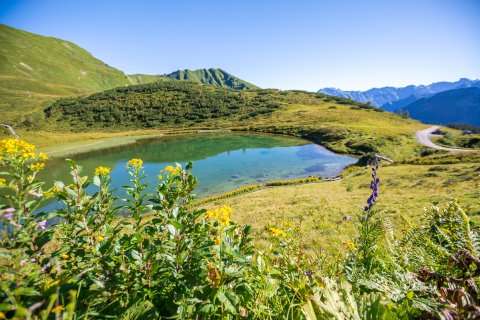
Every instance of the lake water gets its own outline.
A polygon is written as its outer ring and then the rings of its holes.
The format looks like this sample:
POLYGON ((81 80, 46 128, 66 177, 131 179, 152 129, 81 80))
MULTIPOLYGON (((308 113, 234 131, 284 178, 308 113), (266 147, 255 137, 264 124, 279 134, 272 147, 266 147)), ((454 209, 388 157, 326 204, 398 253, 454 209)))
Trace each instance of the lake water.
MULTIPOLYGON (((119 196, 124 196, 121 186, 128 184, 128 175, 125 170, 127 161, 133 158, 141 158, 144 162, 144 168, 150 193, 155 190, 158 172, 166 166, 178 162, 183 165, 189 160, 193 161, 193 174, 200 180, 195 192, 199 198, 225 192, 246 185, 279 179, 289 179, 316 175, 325 177, 336 176, 348 165, 357 162, 355 158, 335 154, 320 146, 298 138, 269 135, 223 133, 221 134, 203 134, 192 136, 182 136, 168 137, 152 140, 143 140, 135 144, 78 155, 70 157, 83 167, 83 174, 92 177, 96 166, 106 166, 111 168, 112 186, 119 191, 119 196)), ((50 185, 59 180, 69 184, 71 180, 67 163, 62 159, 52 159, 40 177, 50 185)))

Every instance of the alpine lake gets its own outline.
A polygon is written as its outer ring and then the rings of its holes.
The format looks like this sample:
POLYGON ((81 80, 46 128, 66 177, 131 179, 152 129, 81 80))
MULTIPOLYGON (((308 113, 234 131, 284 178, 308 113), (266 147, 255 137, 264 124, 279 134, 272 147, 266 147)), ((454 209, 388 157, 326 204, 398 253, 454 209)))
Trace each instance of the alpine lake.
MULTIPOLYGON (((220 194, 239 187, 274 180, 292 179, 311 176, 332 177, 337 176, 347 165, 357 162, 355 158, 336 154, 318 145, 302 139, 277 135, 234 133, 204 133, 195 135, 171 136, 152 139, 143 139, 133 144, 81 154, 69 157, 82 167, 82 176, 93 177, 96 166, 105 166, 111 168, 112 187, 117 196, 123 199, 126 195, 121 186, 129 185, 129 176, 126 170, 127 162, 134 157, 144 160, 143 168, 147 177, 144 181, 148 186, 146 192, 155 193, 159 173, 165 166, 177 163, 184 165, 189 161, 193 162, 192 174, 198 178, 198 184, 194 193, 200 198, 220 194)), ((44 171, 38 177, 47 183, 46 187, 50 186, 56 181, 63 181, 66 185, 72 182, 69 165, 65 159, 56 158, 49 160, 44 171)), ((95 192, 95 186, 89 185, 90 192, 95 192)), ((48 207, 55 206, 51 203, 48 207)))

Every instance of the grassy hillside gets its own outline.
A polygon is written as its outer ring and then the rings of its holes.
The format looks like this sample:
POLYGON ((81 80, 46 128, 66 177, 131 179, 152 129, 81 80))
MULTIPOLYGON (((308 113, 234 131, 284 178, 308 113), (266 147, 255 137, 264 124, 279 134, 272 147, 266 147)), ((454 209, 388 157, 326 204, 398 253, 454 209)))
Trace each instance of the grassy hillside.
MULTIPOLYGON (((341 252, 345 241, 349 240, 354 232, 355 217, 362 209, 370 191, 368 183, 371 169, 361 171, 340 181, 315 183, 268 188, 263 190, 213 202, 204 206, 208 209, 224 205, 231 206, 234 210, 236 219, 242 224, 252 224, 258 232, 256 239, 260 245, 265 239, 264 227, 277 226, 287 221, 300 225, 302 238, 311 248, 320 245, 322 249, 328 249, 341 252)), ((388 217, 397 226, 398 230, 407 225, 406 219, 415 225, 422 220, 425 208, 434 203, 441 204, 459 198, 474 222, 480 222, 480 193, 478 175, 480 166, 477 155, 474 163, 462 163, 446 165, 431 164, 419 165, 396 165, 383 167, 378 171, 382 181, 380 186, 378 207, 384 217, 388 217)))
POLYGON ((26 114, 34 113, 42 108, 48 100, 56 99, 60 97, 85 94, 131 84, 127 76, 122 72, 109 66, 92 56, 89 52, 70 42, 55 38, 42 36, 17 29, 4 25, 0 25, 0 112, 2 121, 23 121, 26 114))
POLYGON ((156 75, 136 74, 128 76, 136 83, 139 84, 145 84, 168 79, 173 80, 185 80, 200 83, 208 84, 223 88, 228 88, 238 90, 248 90, 259 89, 259 87, 236 77, 221 69, 215 68, 211 68, 209 69, 187 70, 179 70, 169 74, 163 75, 156 75))
POLYGON ((225 88, 229 88, 239 90, 246 90, 259 89, 259 87, 238 78, 221 69, 215 68, 209 68, 211 69, 185 70, 179 70, 165 76, 168 78, 178 80, 186 80, 203 83, 209 84, 220 87, 225 88))
POLYGON ((419 153, 420 149, 413 139, 415 130, 423 127, 420 123, 350 100, 311 93, 298 91, 262 90, 242 91, 223 89, 212 86, 184 81, 172 82, 168 81, 118 88, 84 97, 59 100, 47 108, 45 112, 49 127, 56 130, 81 132, 92 131, 113 131, 134 130, 144 128, 171 131, 206 129, 223 129, 265 132, 300 136, 322 144, 333 150, 344 153, 358 153, 379 152, 400 160, 419 153))
POLYGON ((130 75, 127 75, 134 84, 146 84, 160 81, 164 81, 167 80, 165 76, 166 75, 157 75, 139 74, 134 74, 130 75))

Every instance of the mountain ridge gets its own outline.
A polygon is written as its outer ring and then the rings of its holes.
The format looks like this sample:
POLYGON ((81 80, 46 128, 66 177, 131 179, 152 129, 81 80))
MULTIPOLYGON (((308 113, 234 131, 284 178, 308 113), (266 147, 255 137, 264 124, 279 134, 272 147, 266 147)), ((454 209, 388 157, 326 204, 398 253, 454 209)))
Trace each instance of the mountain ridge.
POLYGON ((473 87, 443 91, 427 98, 421 98, 403 108, 409 113, 412 118, 425 122, 430 123, 442 124, 461 123, 476 125, 480 125, 480 88, 473 87))
POLYGON ((330 87, 318 90, 317 93, 322 93, 352 99, 359 102, 365 103, 369 103, 374 106, 379 107, 388 111, 395 111, 421 98, 428 97, 441 92, 454 89, 473 87, 480 87, 480 80, 471 80, 466 78, 462 78, 457 81, 453 82, 444 81, 432 83, 428 85, 410 85, 402 87, 397 87, 387 86, 378 88, 374 88, 364 91, 344 91, 340 89, 330 87))
POLYGON ((137 84, 146 84, 158 81, 173 80, 184 80, 213 85, 218 87, 239 90, 256 90, 260 88, 225 71, 219 68, 201 68, 203 69, 191 70, 187 69, 177 70, 171 73, 162 75, 134 74, 128 76, 137 84))

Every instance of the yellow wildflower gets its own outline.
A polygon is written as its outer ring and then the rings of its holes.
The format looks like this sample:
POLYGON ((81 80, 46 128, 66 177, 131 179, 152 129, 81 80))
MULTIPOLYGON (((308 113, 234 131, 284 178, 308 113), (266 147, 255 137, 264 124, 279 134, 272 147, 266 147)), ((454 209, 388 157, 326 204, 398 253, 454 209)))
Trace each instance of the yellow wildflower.
POLYGON ((354 242, 350 241, 346 241, 348 242, 344 242, 345 247, 350 251, 354 251, 355 250, 355 246, 354 242))
POLYGON ((6 319, 6 316, 4 312, 0 311, 0 319, 6 319))
POLYGON ((180 167, 176 167, 169 165, 167 166, 166 166, 164 170, 161 171, 164 172, 166 171, 174 175, 178 175, 181 174, 182 170, 182 168, 180 167))
POLYGON ((61 191, 61 188, 57 186, 53 186, 53 187, 43 193, 44 196, 47 197, 51 197, 53 196, 60 191, 61 191))
POLYGON ((102 236, 98 236, 97 239, 99 241, 103 241, 105 238, 102 236))
POLYGON ((49 159, 48 158, 48 157, 45 153, 41 152, 40 152, 38 156, 40 160, 44 161, 49 159))
POLYGON ((220 245, 222 242, 222 240, 220 236, 218 236, 213 240, 216 245, 220 245))
POLYGON ((214 219, 219 219, 220 223, 226 226, 230 226, 230 215, 233 211, 232 207, 226 206, 221 207, 221 208, 213 210, 209 210, 205 213, 205 217, 207 218, 214 219))
POLYGON ((56 312, 54 313, 59 312, 65 310, 65 308, 61 305, 59 305, 57 306, 53 308, 52 308, 51 312, 56 312))
POLYGON ((0 178, 0 187, 6 186, 6 179, 2 178, 0 178))
POLYGON ((206 214, 205 212, 205 217, 208 218, 217 219, 219 215, 219 211, 217 210, 207 210, 206 214))
POLYGON ((111 169, 107 167, 100 166, 95 169, 95 175, 102 176, 108 175, 111 171, 111 169))
POLYGON ((233 213, 233 209, 231 207, 227 206, 222 206, 219 211, 223 215, 229 215, 233 213))
POLYGON ((62 252, 61 257, 64 259, 68 259, 69 257, 67 254, 63 253, 62 252))
POLYGON ((34 171, 35 172, 39 171, 43 169, 44 169, 45 165, 45 163, 37 163, 30 165, 30 170, 34 171))
POLYGON ((219 221, 222 225, 229 226, 230 224, 230 216, 225 214, 222 214, 219 219, 219 221))
POLYGON ((130 166, 138 170, 140 170, 144 167, 142 167, 143 163, 143 160, 139 158, 135 158, 128 161, 127 166, 130 166))
POLYGON ((21 154, 21 157, 26 160, 27 159, 31 159, 35 157, 35 153, 33 152, 25 152, 21 154))
POLYGON ((407 291, 406 297, 408 300, 412 300, 414 296, 414 292, 413 291, 409 291, 408 293, 407 291))
POLYGON ((43 196, 49 198, 49 197, 53 197, 54 195, 54 193, 51 189, 46 191, 43 193, 43 196))
POLYGON ((277 236, 286 236, 286 233, 282 230, 272 227, 271 227, 269 228, 268 229, 268 230, 272 235, 277 236))

